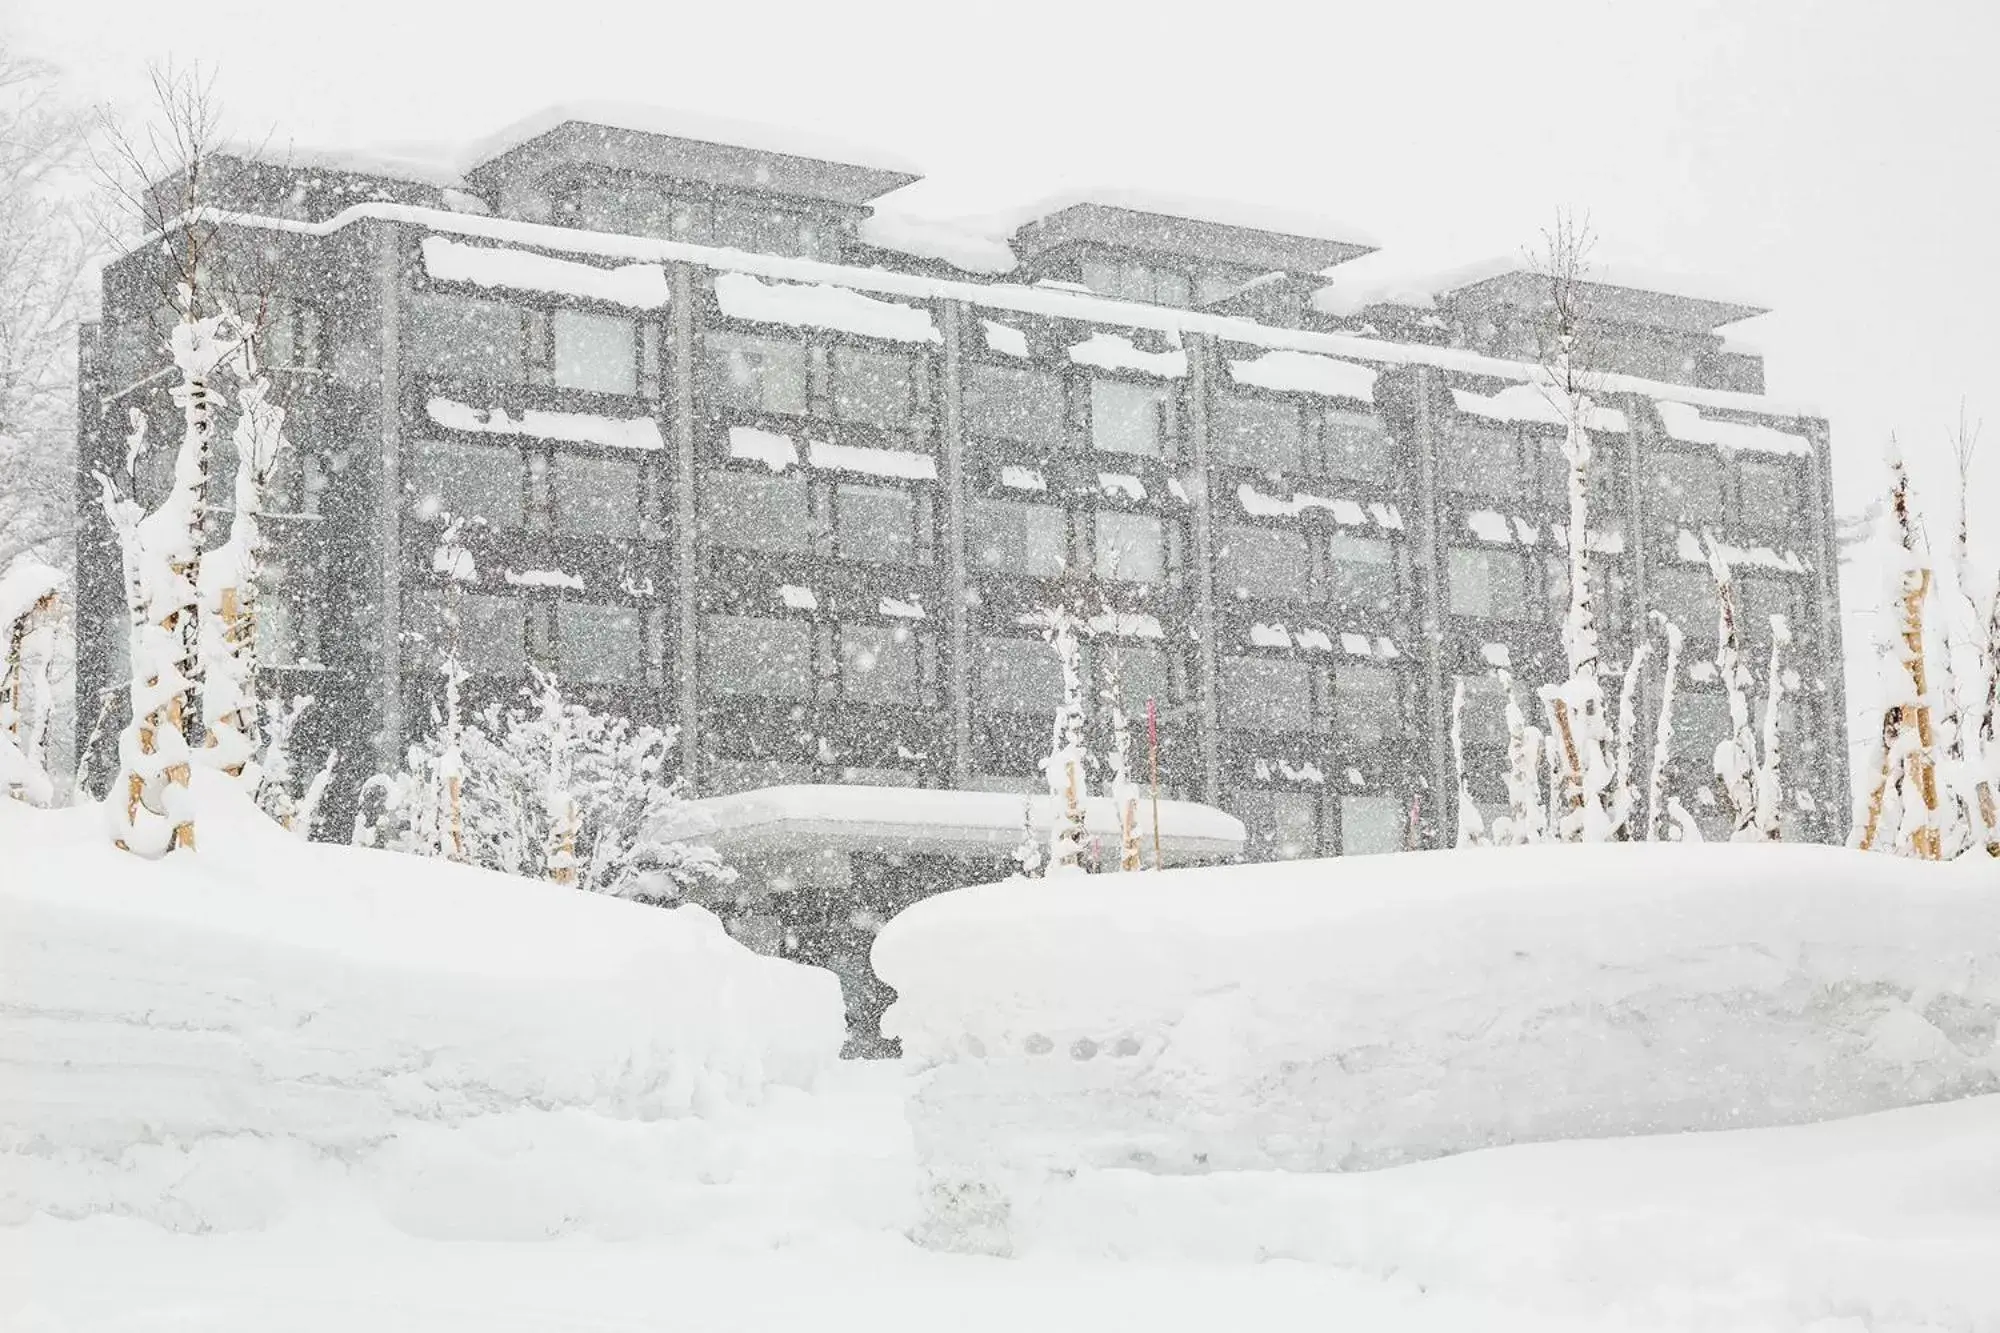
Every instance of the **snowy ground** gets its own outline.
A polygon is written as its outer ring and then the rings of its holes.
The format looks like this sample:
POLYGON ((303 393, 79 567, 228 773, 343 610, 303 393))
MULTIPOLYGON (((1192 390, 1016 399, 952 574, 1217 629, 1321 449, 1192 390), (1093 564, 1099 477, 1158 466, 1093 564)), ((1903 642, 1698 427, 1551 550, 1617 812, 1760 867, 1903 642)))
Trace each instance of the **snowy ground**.
MULTIPOLYGON (((1010 1260, 935 1252, 909 1240, 930 1204, 908 1112, 936 1076, 902 1064, 834 1064, 839 1000, 826 976, 749 956, 702 920, 378 854, 303 847, 215 817, 210 847, 135 871, 85 815, 22 817, 0 818, 0 1331, 55 1333, 701 1329, 1236 1329, 1350 1327, 1372 1330, 2000 1330, 2000 1095, 1782 1128, 1525 1144, 1340 1175, 1241 1169, 1178 1176, 1095 1166, 1045 1175, 1013 1199, 1010 1260)), ((1009 1023, 1041 1001, 1018 991, 1009 1023)))

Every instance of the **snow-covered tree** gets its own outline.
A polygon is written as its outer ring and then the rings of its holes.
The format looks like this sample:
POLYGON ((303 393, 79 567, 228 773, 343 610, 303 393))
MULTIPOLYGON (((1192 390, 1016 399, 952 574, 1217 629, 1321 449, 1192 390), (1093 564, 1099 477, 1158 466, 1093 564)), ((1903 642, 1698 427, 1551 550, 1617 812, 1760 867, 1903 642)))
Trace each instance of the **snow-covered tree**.
POLYGON ((1111 741, 1109 760, 1110 792, 1120 825, 1120 872, 1138 871, 1143 867, 1138 824, 1139 791, 1131 778, 1131 733, 1123 695, 1122 655, 1114 637, 1104 652, 1102 698, 1107 710, 1111 741))
POLYGON ((1510 804, 1503 834, 1496 819, 1495 843, 1522 845, 1547 841, 1549 823, 1539 768, 1545 754, 1551 752, 1540 729, 1528 723, 1516 695, 1511 674, 1503 670, 1497 673, 1504 693, 1505 722, 1508 735, 1506 785, 1510 804))
POLYGON ((1563 455, 1567 464, 1569 600, 1562 633, 1568 671, 1567 679, 1542 691, 1563 762, 1564 811, 1556 827, 1561 840, 1599 842, 1630 836, 1626 822, 1617 815, 1609 720, 1600 676, 1599 639, 1589 573, 1589 477, 1593 450, 1588 426, 1595 411, 1587 351, 1590 316, 1587 275, 1593 239, 1587 224, 1563 212, 1545 235, 1539 262, 1551 326, 1542 362, 1565 422, 1563 455))
POLYGON ((44 806, 55 800, 55 785, 48 766, 47 745, 50 721, 55 705, 50 669, 57 650, 61 572, 24 550, 0 571, 0 700, 0 794, 44 806))
POLYGON ((1081 619, 1065 605, 1044 608, 1036 618, 1062 669, 1064 698, 1053 720, 1050 752, 1041 765, 1056 807, 1051 822, 1047 875, 1082 873, 1087 831, 1085 803, 1088 798, 1088 752, 1085 741, 1086 705, 1080 658, 1081 619))
POLYGON ((310 838, 323 800, 338 761, 338 751, 330 749, 319 768, 300 789, 292 742, 299 718, 315 702, 311 696, 297 696, 286 704, 265 707, 262 752, 256 766, 259 777, 255 792, 257 803, 273 820, 302 839, 310 838))
POLYGON ((1033 802, 1024 802, 1022 813, 1022 836, 1013 854, 1013 859, 1018 868, 1017 873, 1022 878, 1041 878, 1045 863, 1045 855, 1041 838, 1033 831, 1033 802))
POLYGON ((1487 845, 1489 840, 1483 819, 1472 796, 1467 778, 1463 744, 1463 716, 1465 704, 1465 681, 1460 677, 1454 681, 1449 732, 1456 777, 1457 832, 1456 845, 1461 848, 1487 845))
POLYGON ((1684 636, 1679 626, 1661 612, 1653 611, 1651 616, 1662 628, 1668 644, 1663 673, 1663 681, 1648 783, 1647 813, 1644 833, 1647 840, 1659 840, 1665 836, 1664 819, 1668 816, 1666 783, 1667 771, 1672 755, 1674 697, 1678 681, 1684 636))
POLYGON ((1725 690, 1730 715, 1731 733, 1718 743, 1712 760, 1717 784, 1733 811, 1732 838, 1739 841, 1778 840, 1781 835, 1779 816, 1781 801, 1778 722, 1783 689, 1780 649, 1790 639, 1783 617, 1772 617, 1772 650, 1761 744, 1753 722, 1750 698, 1756 682, 1745 656, 1733 573, 1718 542, 1708 535, 1706 545, 1718 596, 1717 671, 1725 690))

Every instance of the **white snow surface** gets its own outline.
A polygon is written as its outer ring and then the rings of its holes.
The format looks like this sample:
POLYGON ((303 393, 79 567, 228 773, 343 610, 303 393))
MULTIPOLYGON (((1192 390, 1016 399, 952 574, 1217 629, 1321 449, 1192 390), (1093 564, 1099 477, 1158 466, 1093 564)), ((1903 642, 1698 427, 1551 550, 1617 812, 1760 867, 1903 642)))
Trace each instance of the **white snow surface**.
POLYGON ((824 284, 768 283, 744 273, 727 272, 716 275, 715 290, 723 314, 752 321, 831 329, 889 340, 916 343, 939 343, 943 339, 928 309, 868 296, 853 290, 824 284))
POLYGON ((1519 1142, 1793 1124, 1866 1113, 1999 1089, 2000 897, 1985 866, 1916 864, 1820 846, 1647 843, 1470 850, 1173 871, 1143 879, 976 887, 921 902, 890 923, 874 944, 876 970, 899 994, 883 1023, 927 1076, 910 1107, 924 1166, 971 1211, 950 1225, 990 1228, 1017 1192, 1068 1170, 1123 1167, 1170 1174, 1239 1170, 1357 1171, 1519 1142))
POLYGON ((1017 268, 1017 259, 1007 241, 940 220, 878 210, 861 223, 859 235, 866 244, 906 255, 941 261, 963 272, 989 276, 1002 276, 1017 268))
POLYGON ((935 480, 937 475, 935 458, 931 455, 907 450, 862 447, 821 440, 809 441, 809 460, 814 467, 908 480, 935 480))
POLYGON ((1684 403, 1662 400, 1654 404, 1670 437, 1680 441, 1709 444, 1726 450, 1743 450, 1801 456, 1810 455, 1811 445, 1803 435, 1759 424, 1736 422, 1705 417, 1699 408, 1684 403))
POLYGON ((613 418, 598 414, 525 409, 517 419, 501 407, 482 409, 444 397, 433 397, 425 404, 428 417, 439 426, 467 432, 525 436, 561 442, 597 444, 606 447, 657 451, 666 447, 657 422, 653 417, 613 418))
POLYGON ((669 288, 664 267, 658 264, 634 264, 608 268, 516 249, 474 246, 439 236, 428 236, 421 243, 427 273, 435 280, 463 282, 489 288, 545 292, 613 303, 637 309, 660 309, 668 303, 669 288))
MULTIPOLYGON (((0 987, 0 1225, 41 1213, 68 1219, 118 1213, 177 1231, 224 1231, 268 1225, 342 1178, 361 1185, 384 1213, 422 1234, 541 1235, 552 1202, 522 1153, 639 1143, 646 1124, 755 1105, 780 1086, 810 1087, 831 1068, 844 1035, 841 1002, 831 975, 750 953, 701 908, 660 909, 434 860, 297 840, 266 819, 233 784, 198 768, 195 789, 198 850, 147 863, 111 847, 96 808, 46 812, 0 803, 0 938, 7 946, 0 987)), ((575 1207, 614 1206, 579 1185, 575 1207)))
MULTIPOLYGON (((1483 395, 1461 389, 1451 390, 1455 405, 1461 412, 1503 422, 1567 426, 1567 410, 1557 389, 1549 385, 1529 383, 1508 386, 1491 395, 1483 395)), ((1615 409, 1592 405, 1586 414, 1585 425, 1591 431, 1625 433, 1630 429, 1625 413, 1615 409)))
POLYGON ((1099 331, 1069 349, 1070 359, 1077 364, 1101 369, 1131 371, 1163 378, 1181 378, 1186 376, 1188 363, 1185 351, 1177 348, 1161 352, 1150 352, 1138 349, 1127 335, 1099 331))
POLYGON ((1024 330, 989 319, 982 319, 985 344, 989 350, 1016 357, 1028 358, 1032 355, 1024 330))
POLYGON ((1277 390, 1303 391, 1367 403, 1374 402, 1374 386, 1378 372, 1371 367, 1310 353, 1281 349, 1266 352, 1254 358, 1230 360, 1231 374, 1237 383, 1277 390))

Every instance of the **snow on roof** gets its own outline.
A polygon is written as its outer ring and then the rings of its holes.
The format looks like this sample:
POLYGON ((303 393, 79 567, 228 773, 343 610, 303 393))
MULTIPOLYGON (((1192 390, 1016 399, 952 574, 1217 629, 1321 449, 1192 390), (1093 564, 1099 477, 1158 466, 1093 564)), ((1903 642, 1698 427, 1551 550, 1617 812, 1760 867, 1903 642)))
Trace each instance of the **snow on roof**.
POLYGON ((869 245, 907 255, 941 261, 964 272, 996 276, 1012 272, 1019 263, 1006 241, 948 222, 877 210, 860 224, 859 238, 869 245))
MULTIPOLYGON (((1554 387, 1549 385, 1516 384, 1489 396, 1460 389, 1452 389, 1453 402, 1461 412, 1503 422, 1567 426, 1567 417, 1554 387)), ((1589 430, 1616 433, 1629 432, 1629 422, 1620 410, 1592 405, 1586 424, 1589 430)))
POLYGON ((1187 374, 1187 358, 1184 350, 1178 348, 1163 352, 1148 352, 1138 349, 1127 335, 1099 331, 1083 342, 1069 347, 1069 358, 1077 364, 1112 370, 1127 370, 1168 378, 1181 378, 1187 374))
POLYGON ((1080 205, 1095 205, 1267 232, 1271 234, 1340 242, 1373 249, 1378 243, 1369 233, 1314 212, 1142 187, 1074 186, 960 222, 961 226, 998 236, 1009 236, 1024 226, 1080 205))
POLYGON ((846 288, 817 283, 807 284, 767 283, 742 272, 723 272, 714 281, 719 305, 725 315, 752 321, 831 329, 895 341, 941 343, 942 337, 927 309, 874 298, 846 288))
POLYGON ((1738 450, 1806 456, 1811 453, 1811 445, 1804 436, 1762 425, 1707 418, 1695 407, 1684 403, 1661 400, 1654 405, 1670 438, 1686 442, 1707 444, 1727 450, 1738 450))
POLYGON ((468 245, 435 235, 425 237, 421 244, 427 274, 437 281, 469 283, 484 287, 546 292, 614 303, 638 309, 660 309, 668 303, 669 287, 663 265, 635 263, 615 268, 606 268, 517 249, 468 245))
MULTIPOLYGON (((1172 333, 1193 333, 1257 347, 1295 349, 1374 364, 1418 364, 1479 377, 1531 384, 1549 383, 1548 372, 1536 364, 1423 343, 1402 343, 1351 334, 1282 328, 1243 317, 1146 304, 1050 287, 950 279, 744 252, 652 238, 617 235, 391 203, 366 201, 319 222, 231 214, 234 224, 304 235, 331 235, 353 223, 370 219, 392 220, 462 236, 481 237, 576 254, 696 264, 716 271, 791 282, 834 283, 856 291, 917 300, 956 300, 984 311, 1012 311, 1172 333)), ((1809 405, 1759 394, 1696 388, 1617 372, 1594 376, 1602 393, 1632 393, 1719 409, 1788 416, 1814 415, 1809 405)))
POLYGON ((854 166, 916 177, 924 174, 922 168, 910 160, 873 147, 862 147, 812 130, 644 104, 584 100, 547 106, 467 146, 461 164, 467 171, 573 121, 610 128, 854 166))
MULTIPOLYGON (((765 788, 692 801, 696 837, 726 852, 749 844, 878 849, 900 843, 928 847, 1010 852, 1022 838, 1024 807, 1032 828, 1046 832, 1056 813, 1055 797, 1039 795, 845 784, 801 785, 765 788)), ((1192 801, 1162 800, 1158 805, 1164 852, 1169 856, 1228 856, 1240 851, 1246 836, 1241 821, 1217 808, 1192 801)), ((1108 797, 1092 797, 1085 802, 1087 834, 1116 841, 1121 826, 1115 805, 1108 797)))
POLYGON ((561 442, 596 444, 614 448, 658 450, 666 447, 657 421, 649 416, 621 419, 594 414, 528 409, 515 419, 503 408, 480 409, 445 397, 432 397, 425 406, 431 420, 444 428, 472 432, 527 436, 561 442))
POLYGON ((1229 362, 1235 382, 1271 389, 1302 391, 1372 403, 1374 387, 1378 372, 1372 367, 1308 353, 1282 349, 1266 352, 1253 359, 1233 359, 1229 362))
POLYGON ((323 170, 422 183, 442 188, 462 187, 463 175, 449 153, 440 151, 423 153, 376 150, 230 140, 216 146, 215 154, 302 171, 323 170))

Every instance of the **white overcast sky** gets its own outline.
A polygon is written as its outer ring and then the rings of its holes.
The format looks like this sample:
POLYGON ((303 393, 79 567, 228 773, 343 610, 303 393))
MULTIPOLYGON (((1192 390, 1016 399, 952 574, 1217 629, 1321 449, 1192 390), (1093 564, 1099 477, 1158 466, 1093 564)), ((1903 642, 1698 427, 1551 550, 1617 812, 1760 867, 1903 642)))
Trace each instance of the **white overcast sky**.
POLYGON ((1946 500, 1944 433, 1964 399, 1990 426, 1974 497, 2000 512, 2000 78, 2000 4, 1986 0, 1500 0, 1246 0, 1104 4, 1103 0, 751 0, 450 4, 426 0, 343 0, 335 5, 208 0, 192 8, 138 0, 8 0, 5 27, 25 50, 62 66, 81 97, 137 106, 146 62, 168 54, 209 61, 242 131, 313 147, 470 140, 555 100, 622 99, 804 126, 912 156, 932 173, 934 205, 992 206, 1080 182, 1138 185, 1306 209, 1344 220, 1385 242, 1473 258, 1520 251, 1559 203, 1589 210, 1607 259, 1716 278, 1725 290, 1776 310, 1738 334, 1766 351, 1771 392, 1831 416, 1841 508, 1856 510, 1877 484, 1880 439, 1899 430, 1927 491, 1946 500))

